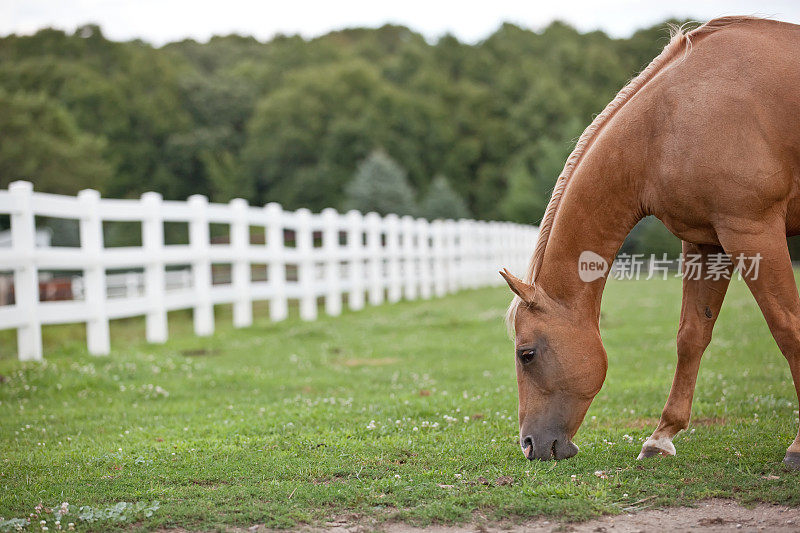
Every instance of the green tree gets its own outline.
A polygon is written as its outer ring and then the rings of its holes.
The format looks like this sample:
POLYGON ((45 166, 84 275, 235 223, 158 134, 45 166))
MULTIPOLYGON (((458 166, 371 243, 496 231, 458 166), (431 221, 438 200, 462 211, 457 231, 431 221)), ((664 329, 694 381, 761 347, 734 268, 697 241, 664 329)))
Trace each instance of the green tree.
POLYGON ((183 184, 185 189, 176 191, 179 196, 186 192, 204 192, 193 175, 177 175, 171 170, 167 140, 172 135, 185 132, 190 124, 188 115, 182 110, 178 81, 179 62, 173 57, 140 42, 120 43, 106 40, 97 26, 83 26, 72 35, 56 30, 42 30, 31 36, 10 36, 0 39, 0 86, 10 93, 42 93, 71 113, 78 130, 106 140, 97 161, 112 167, 113 176, 106 185, 106 192, 113 196, 134 196, 146 190, 159 190, 171 196, 176 184, 183 184), (171 185, 173 190, 164 190, 166 185, 171 185))
POLYGON ((2 134, 0 141, 0 188, 6 188, 11 181, 22 179, 32 181, 37 190, 65 194, 74 194, 84 188, 104 189, 112 175, 110 166, 102 158, 105 143, 103 139, 80 131, 70 113, 59 103, 51 100, 42 94, 8 93, 0 90, 0 130, 2 134))
POLYGON ((452 219, 456 220, 469 217, 470 213, 462 197, 453 189, 445 176, 437 174, 434 178, 420 206, 420 215, 430 220, 439 219, 452 219))
POLYGON ((358 210, 364 213, 373 211, 383 215, 394 213, 398 215, 416 215, 416 210, 413 189, 409 183, 405 171, 383 151, 376 150, 360 163, 357 171, 352 181, 347 184, 345 191, 345 208, 358 210))

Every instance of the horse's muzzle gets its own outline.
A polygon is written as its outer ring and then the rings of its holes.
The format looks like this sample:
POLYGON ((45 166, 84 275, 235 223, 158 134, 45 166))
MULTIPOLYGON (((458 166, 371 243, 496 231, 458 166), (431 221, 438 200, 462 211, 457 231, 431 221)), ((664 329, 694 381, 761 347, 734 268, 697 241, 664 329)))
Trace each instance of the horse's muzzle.
POLYGON ((545 460, 555 459, 557 460, 570 458, 577 454, 579 450, 577 446, 566 436, 556 437, 545 435, 535 437, 532 435, 524 436, 520 441, 521 449, 526 458, 530 460, 545 460))

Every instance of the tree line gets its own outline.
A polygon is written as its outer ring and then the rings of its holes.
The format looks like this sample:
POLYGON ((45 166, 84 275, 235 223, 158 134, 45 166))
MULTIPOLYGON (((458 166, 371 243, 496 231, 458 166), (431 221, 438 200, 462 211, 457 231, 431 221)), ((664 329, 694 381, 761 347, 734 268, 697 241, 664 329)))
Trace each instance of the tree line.
MULTIPOLYGON (((40 191, 71 194, 90 186, 111 197, 135 197, 150 189, 177 200, 199 192, 221 202, 240 196, 257 205, 276 200, 289 209, 356 208, 432 217, 469 217, 537 223, 542 216, 555 180, 580 132, 626 82, 658 53, 669 38, 665 23, 640 31, 625 39, 615 39, 599 31, 581 33, 563 22, 555 22, 537 32, 506 23, 480 43, 466 44, 448 34, 433 42, 403 26, 340 30, 311 40, 282 34, 266 42, 239 35, 218 36, 203 44, 189 39, 156 48, 142 41, 117 42, 107 39, 97 25, 86 25, 71 33, 47 28, 29 36, 8 35, 0 40, 0 188, 17 179, 30 179, 40 191)), ((635 233, 645 246, 661 248, 670 237, 660 225, 647 223, 635 233)))

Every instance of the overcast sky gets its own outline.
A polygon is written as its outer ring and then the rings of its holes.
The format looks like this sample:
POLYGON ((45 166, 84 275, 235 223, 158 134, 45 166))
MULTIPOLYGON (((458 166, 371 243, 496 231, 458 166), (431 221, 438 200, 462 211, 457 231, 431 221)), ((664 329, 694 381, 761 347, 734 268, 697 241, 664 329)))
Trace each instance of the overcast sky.
POLYGON ((466 0, 396 0, 389 2, 378 0, 280 0, 207 2, 203 0, 0 0, 0 34, 18 33, 29 34, 48 26, 72 31, 77 26, 87 23, 99 23, 107 37, 117 40, 139 38, 157 45, 189 37, 203 41, 216 34, 240 33, 267 40, 277 33, 292 34, 314 37, 336 29, 358 26, 377 27, 386 23, 402 24, 422 33, 431 41, 448 32, 467 42, 476 42, 488 36, 505 20, 535 30, 555 19, 565 20, 582 30, 602 29, 614 36, 629 36, 635 29, 657 23, 669 17, 703 20, 726 14, 761 15, 800 24, 800 3, 796 0, 677 0, 655 1, 611 0, 557 0, 553 1, 489 0, 478 1, 466 0))

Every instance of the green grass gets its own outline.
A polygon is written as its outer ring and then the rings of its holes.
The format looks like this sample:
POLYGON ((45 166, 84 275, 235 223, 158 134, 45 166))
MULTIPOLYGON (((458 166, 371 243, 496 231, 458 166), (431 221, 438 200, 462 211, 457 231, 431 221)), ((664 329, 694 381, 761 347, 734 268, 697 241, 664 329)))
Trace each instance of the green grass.
POLYGON ((733 282, 710 347, 702 363, 690 429, 676 438, 678 457, 636 462, 639 447, 656 423, 671 383, 680 297, 680 281, 610 282, 604 299, 602 328, 609 359, 608 377, 575 440, 582 450, 576 458, 560 462, 527 462, 518 448, 513 353, 501 319, 509 294, 500 288, 464 292, 443 299, 387 305, 306 324, 295 319, 276 325, 263 320, 247 330, 234 330, 221 320, 216 335, 203 339, 190 336, 187 313, 172 316, 173 340, 159 347, 141 343, 141 320, 115 324, 113 353, 104 359, 87 356, 74 326, 46 331, 47 363, 23 364, 7 358, 0 360, 0 517, 26 517, 37 504, 105 507, 120 502, 161 502, 151 517, 136 516, 136 528, 185 526, 202 530, 259 524, 283 528, 342 516, 417 523, 519 519, 543 514, 569 520, 634 508, 684 504, 711 496, 800 504, 799 475, 783 470, 781 460, 797 429, 797 404, 788 369, 749 293, 740 281, 733 282), (493 482, 501 476, 512 476, 514 484, 499 486, 493 482))

